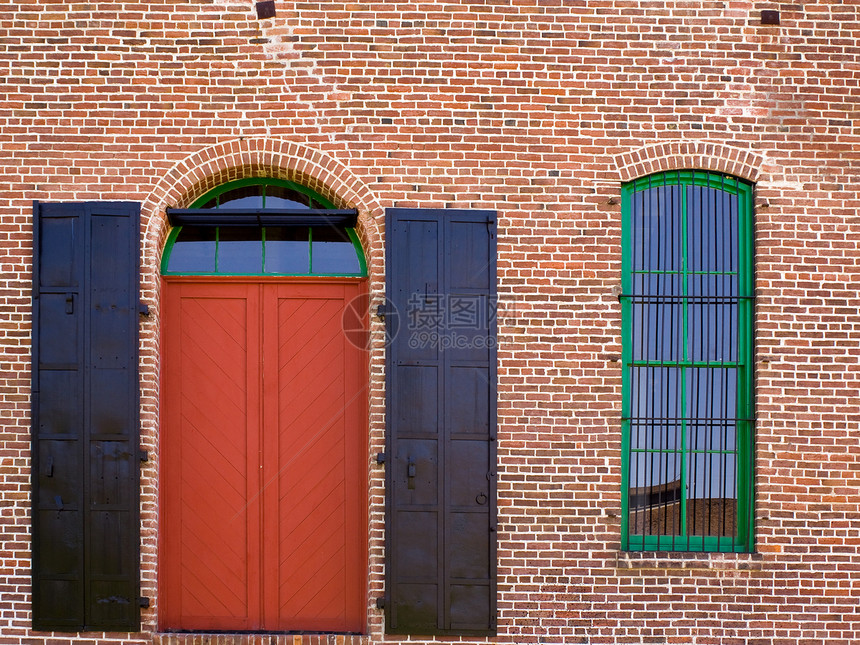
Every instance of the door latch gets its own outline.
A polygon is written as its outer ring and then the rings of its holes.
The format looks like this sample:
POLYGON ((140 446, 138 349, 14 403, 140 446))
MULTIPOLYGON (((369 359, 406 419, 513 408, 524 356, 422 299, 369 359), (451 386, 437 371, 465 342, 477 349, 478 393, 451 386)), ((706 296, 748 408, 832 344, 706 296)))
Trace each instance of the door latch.
POLYGON ((407 489, 415 489, 416 464, 412 457, 407 457, 407 489))

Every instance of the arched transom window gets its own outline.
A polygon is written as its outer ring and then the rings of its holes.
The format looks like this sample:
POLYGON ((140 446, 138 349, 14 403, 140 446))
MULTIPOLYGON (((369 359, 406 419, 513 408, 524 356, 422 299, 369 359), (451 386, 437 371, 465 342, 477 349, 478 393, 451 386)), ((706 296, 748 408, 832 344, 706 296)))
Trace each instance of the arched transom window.
POLYGON ((226 183, 206 193, 186 210, 169 209, 168 213, 175 226, 169 236, 162 262, 162 273, 166 275, 258 275, 281 276, 366 276, 366 263, 354 227, 354 212, 336 210, 334 205, 322 196, 294 182, 269 178, 252 178, 226 183))

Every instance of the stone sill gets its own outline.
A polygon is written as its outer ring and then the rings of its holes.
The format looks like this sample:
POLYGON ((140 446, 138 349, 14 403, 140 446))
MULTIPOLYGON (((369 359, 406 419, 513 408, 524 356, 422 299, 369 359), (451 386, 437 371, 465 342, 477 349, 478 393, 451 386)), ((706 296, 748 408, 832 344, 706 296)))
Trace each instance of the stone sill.
POLYGON ((763 555, 759 553, 723 553, 701 552, 617 552, 616 557, 616 568, 621 569, 628 569, 641 570, 647 569, 658 570, 708 570, 741 571, 758 571, 762 569, 763 555))
POLYGON ((338 634, 302 634, 280 633, 169 633, 161 632, 152 634, 152 645, 369 645, 370 637, 366 635, 338 634))

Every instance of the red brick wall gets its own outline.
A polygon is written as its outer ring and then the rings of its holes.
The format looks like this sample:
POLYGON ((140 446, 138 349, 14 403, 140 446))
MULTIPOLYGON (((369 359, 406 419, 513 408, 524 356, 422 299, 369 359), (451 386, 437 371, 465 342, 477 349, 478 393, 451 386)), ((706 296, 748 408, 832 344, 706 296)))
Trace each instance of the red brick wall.
MULTIPOLYGON (((798 3, 552 0, 333 3, 276 1, 277 17, 257 21, 252 0, 113 2, 5 2, 0 3, 0 162, 5 180, 0 188, 0 407, 0 643, 152 641, 158 609, 156 579, 158 508, 158 263, 166 232, 164 207, 187 204, 204 190, 228 179, 264 174, 302 180, 340 204, 358 208, 374 293, 383 292, 383 208, 397 206, 488 208, 499 210, 499 291, 504 309, 499 348, 499 641, 507 643, 847 643, 860 641, 860 248, 860 49, 860 8, 853 2, 798 3), (756 553, 751 555, 631 554, 620 552, 620 183, 669 167, 723 170, 756 181, 756 553), (143 202, 143 287, 153 315, 142 324, 142 443, 153 457, 142 469, 142 592, 152 598, 140 635, 55 635, 30 632, 29 531, 29 357, 32 200, 119 200, 143 202), (758 15, 762 9, 782 9, 781 26, 761 26, 758 15)), ((383 338, 377 321, 371 369, 369 635, 353 641, 382 642, 382 617, 372 602, 383 590, 383 473, 371 457, 383 448, 383 338)), ((251 639, 218 637, 218 645, 251 639)), ((306 635, 302 643, 335 642, 306 635)), ((159 643, 193 639, 157 637, 159 643)))

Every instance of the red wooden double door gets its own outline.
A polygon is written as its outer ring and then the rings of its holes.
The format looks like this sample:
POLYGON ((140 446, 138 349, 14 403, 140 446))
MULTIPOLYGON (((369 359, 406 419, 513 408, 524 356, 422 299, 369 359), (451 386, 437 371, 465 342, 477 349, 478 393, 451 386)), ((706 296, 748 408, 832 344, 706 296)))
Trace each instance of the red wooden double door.
POLYGON ((354 335, 365 321, 351 315, 350 302, 363 291, 363 283, 351 280, 283 281, 189 278, 164 278, 162 473, 161 483, 160 624, 165 630, 363 631, 366 600, 366 532, 367 378, 365 353, 354 335), (351 329, 344 333, 344 311, 351 329))

